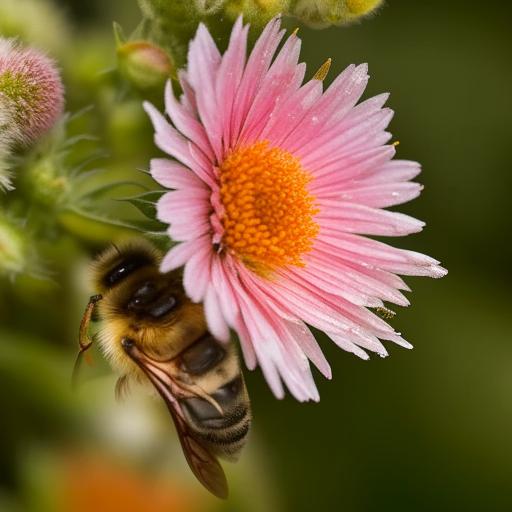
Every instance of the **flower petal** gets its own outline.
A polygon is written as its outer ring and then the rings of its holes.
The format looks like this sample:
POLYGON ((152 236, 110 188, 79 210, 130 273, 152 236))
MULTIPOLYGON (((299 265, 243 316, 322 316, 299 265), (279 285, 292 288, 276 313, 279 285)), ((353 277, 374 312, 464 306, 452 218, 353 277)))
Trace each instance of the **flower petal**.
POLYGON ((199 250, 208 244, 208 237, 205 236, 200 238, 180 243, 174 247, 166 254, 161 263, 160 268, 160 272, 165 273, 181 267, 199 250))
POLYGON ((215 338, 223 342, 228 342, 230 338, 230 333, 229 328, 222 314, 220 307, 220 302, 213 286, 209 286, 206 293, 204 305, 205 309, 205 314, 209 330, 215 338))
POLYGON ((190 170, 178 163, 164 158, 156 158, 151 160, 150 172, 153 179, 163 186, 169 189, 180 189, 197 188, 201 189, 205 188, 205 184, 193 173, 190 170))
POLYGON ((176 100, 172 88, 171 82, 168 80, 165 90, 165 104, 167 113, 177 129, 205 153, 209 158, 213 158, 213 152, 204 127, 185 107, 176 100))
POLYGON ((186 139, 167 122, 163 116, 153 105, 148 102, 144 102, 143 106, 147 113, 150 117, 155 129, 155 144, 162 150, 180 161, 187 166, 193 165, 188 147, 188 143, 186 139))
POLYGON ((188 260, 184 268, 183 283, 185 291, 192 301, 197 303, 204 300, 211 281, 211 267, 212 247, 205 243, 198 246, 196 251, 188 260))
POLYGON ((337 236, 336 232, 360 233, 358 234, 393 236, 401 236, 421 231, 425 224, 421 221, 404 214, 382 210, 344 201, 338 201, 327 199, 317 201, 321 211, 317 216, 322 227, 322 235, 329 237, 337 236))

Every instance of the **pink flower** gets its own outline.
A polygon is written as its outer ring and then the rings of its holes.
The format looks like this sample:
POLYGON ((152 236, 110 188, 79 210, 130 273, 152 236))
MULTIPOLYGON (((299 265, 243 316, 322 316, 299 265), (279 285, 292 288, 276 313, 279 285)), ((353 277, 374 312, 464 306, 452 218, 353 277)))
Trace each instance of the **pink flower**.
POLYGON ((17 142, 28 144, 32 143, 53 127, 63 110, 64 98, 64 91, 60 76, 54 62, 44 54, 35 49, 22 47, 13 40, 0 38, 0 106, 8 108, 12 118, 11 132, 16 135, 17 142))
POLYGON ((184 286, 192 301, 203 301, 210 331, 220 340, 229 340, 231 327, 238 334, 247 366, 252 369, 259 364, 276 397, 284 396, 282 380, 297 400, 319 399, 309 360, 329 379, 332 371, 307 325, 323 330, 338 346, 367 360, 366 350, 385 356, 387 352, 380 340, 389 340, 407 348, 411 346, 381 318, 366 308, 382 308, 384 301, 404 306, 410 303, 400 291, 409 289, 397 274, 442 277, 446 272, 435 260, 419 253, 393 248, 364 235, 401 236, 420 231, 425 224, 404 214, 383 210, 419 196, 421 185, 409 181, 421 171, 418 162, 393 160, 395 149, 386 128, 394 112, 383 107, 388 95, 382 94, 356 105, 368 82, 367 65, 349 66, 324 93, 321 80, 314 79, 303 84, 305 65, 298 62, 301 41, 293 33, 275 56, 284 33, 277 18, 269 22, 246 61, 247 27, 237 20, 226 52, 221 55, 206 28, 201 25, 189 48, 188 69, 179 75, 184 93, 178 102, 169 83, 164 101, 171 124, 150 103, 144 105, 154 124, 156 145, 175 159, 152 159, 151 176, 170 191, 158 202, 158 217, 169 225, 169 237, 180 242, 167 253, 160 268, 164 273, 184 265, 184 286))

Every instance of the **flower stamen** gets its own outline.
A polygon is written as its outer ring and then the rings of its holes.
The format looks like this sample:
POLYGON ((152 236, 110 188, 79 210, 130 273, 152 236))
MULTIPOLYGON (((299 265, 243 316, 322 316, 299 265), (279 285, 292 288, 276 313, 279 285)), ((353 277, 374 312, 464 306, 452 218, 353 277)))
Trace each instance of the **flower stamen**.
POLYGON ((308 190, 307 186, 311 178, 303 169, 299 160, 287 151, 276 147, 270 147, 267 141, 260 141, 248 146, 238 148, 229 153, 220 166, 220 192, 224 213, 221 220, 224 228, 223 244, 245 262, 252 269, 263 272, 278 267, 290 265, 303 266, 302 255, 312 249, 312 244, 320 228, 313 218, 318 211, 314 203, 315 198, 308 190))

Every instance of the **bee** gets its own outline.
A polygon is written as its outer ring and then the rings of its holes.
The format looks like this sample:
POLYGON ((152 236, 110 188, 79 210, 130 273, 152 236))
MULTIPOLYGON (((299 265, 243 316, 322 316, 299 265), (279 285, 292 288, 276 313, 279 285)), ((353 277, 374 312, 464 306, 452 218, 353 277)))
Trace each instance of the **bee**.
POLYGON ((181 283, 181 276, 178 272, 159 273, 161 254, 153 245, 143 239, 110 247, 95 260, 92 266, 92 281, 97 294, 91 297, 84 313, 80 327, 78 365, 82 354, 93 344, 89 332, 89 324, 95 313, 102 323, 97 337, 102 351, 112 366, 120 375, 116 385, 116 395, 120 396, 124 394, 130 382, 151 383, 165 403, 173 420, 186 458, 195 476, 210 492, 221 498, 227 498, 227 480, 217 457, 235 461, 245 443, 251 424, 251 407, 236 348, 233 342, 220 344, 208 331, 202 305, 194 303, 187 297, 181 283))

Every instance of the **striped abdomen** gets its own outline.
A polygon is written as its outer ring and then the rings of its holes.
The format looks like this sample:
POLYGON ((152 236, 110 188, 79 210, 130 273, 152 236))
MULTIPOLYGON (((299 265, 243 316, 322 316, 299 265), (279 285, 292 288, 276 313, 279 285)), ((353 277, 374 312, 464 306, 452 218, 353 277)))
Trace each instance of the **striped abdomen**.
POLYGON ((246 440, 250 428, 251 420, 250 403, 235 347, 231 344, 223 345, 207 334, 190 346, 180 356, 182 371, 221 407, 222 414, 210 403, 203 398, 195 397, 182 399, 181 403, 187 422, 195 437, 215 454, 221 457, 233 460, 237 458, 246 440))

